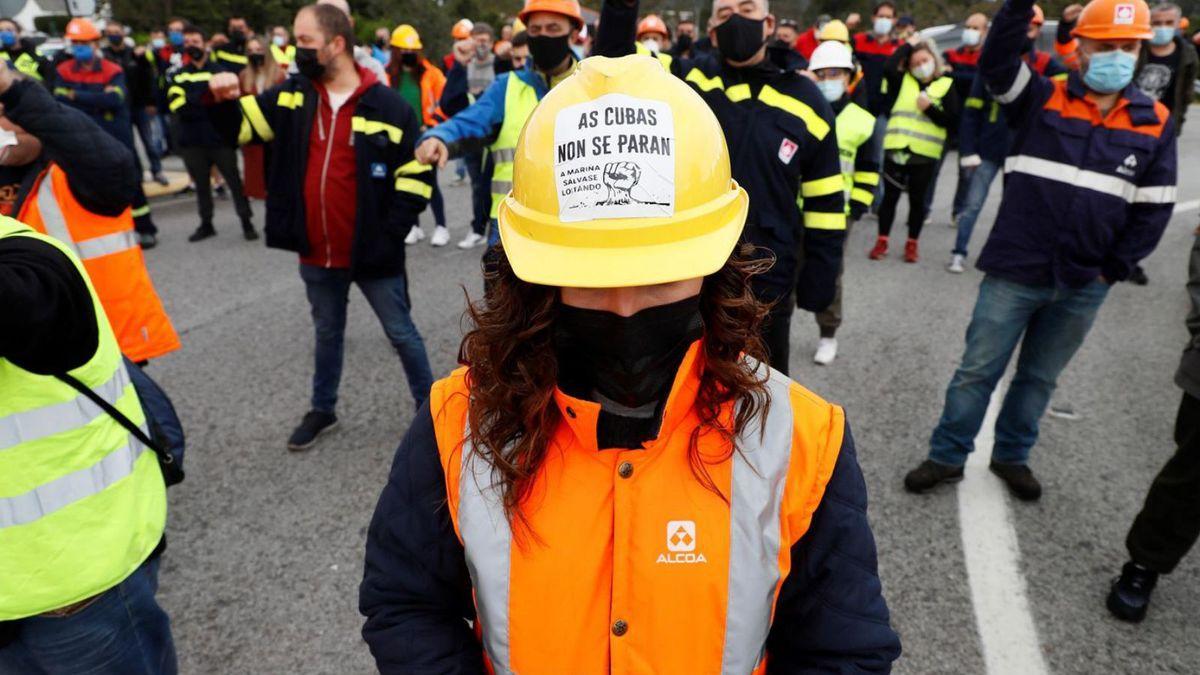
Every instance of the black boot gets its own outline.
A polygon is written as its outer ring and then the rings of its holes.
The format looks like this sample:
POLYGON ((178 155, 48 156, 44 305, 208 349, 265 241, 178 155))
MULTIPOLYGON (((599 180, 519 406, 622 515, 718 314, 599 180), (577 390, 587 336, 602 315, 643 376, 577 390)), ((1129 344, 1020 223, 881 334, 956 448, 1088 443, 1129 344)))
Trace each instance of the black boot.
POLYGON ((1022 501, 1035 501, 1039 499, 1042 493, 1042 487, 1027 465, 1019 464, 1004 464, 991 462, 989 467, 992 473, 1001 478, 1012 494, 1022 501))
POLYGON ((252 241, 259 239, 259 236, 252 223, 249 219, 247 219, 242 221, 242 227, 245 240, 252 241))
POLYGON ((1142 567, 1131 561, 1124 564, 1120 577, 1113 581, 1106 603, 1108 610, 1118 619, 1129 622, 1137 623, 1143 620, 1147 612, 1150 600, 1158 578, 1158 573, 1142 567))
POLYGON ((202 223, 188 238, 188 242, 197 242, 217 235, 217 233, 211 223, 202 223))
POLYGON ((922 493, 942 483, 953 483, 963 480, 963 467, 943 464, 926 458, 921 464, 906 475, 904 481, 907 490, 914 493, 922 493))

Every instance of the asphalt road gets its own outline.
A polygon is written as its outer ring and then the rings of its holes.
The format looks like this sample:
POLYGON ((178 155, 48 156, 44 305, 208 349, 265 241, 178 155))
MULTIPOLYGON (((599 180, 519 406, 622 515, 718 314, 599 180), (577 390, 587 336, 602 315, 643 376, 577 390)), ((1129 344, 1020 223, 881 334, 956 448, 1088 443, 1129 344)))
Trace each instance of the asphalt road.
MULTIPOLYGON (((154 362, 150 370, 173 395, 189 433, 188 480, 170 492, 169 547, 162 570, 160 598, 172 617, 182 669, 187 673, 358 673, 373 669, 356 608, 366 526, 396 447, 414 413, 400 366, 363 297, 353 290, 340 408, 341 427, 310 453, 288 454, 284 441, 307 408, 312 355, 312 327, 295 256, 242 241, 229 201, 218 201, 218 238, 194 245, 184 239, 198 221, 190 199, 155 203, 162 244, 147 255, 155 282, 182 336, 184 349, 154 362)), ((1195 673, 1200 666, 1200 550, 1160 583, 1150 616, 1140 627, 1117 623, 1102 608, 1107 585, 1124 559, 1123 537, 1156 471, 1172 451, 1172 425, 1181 393, 1171 382, 1184 339, 1186 257, 1198 216, 1194 210, 1177 214, 1156 253, 1145 262, 1151 286, 1114 288, 1088 340, 1060 382, 1056 400, 1075 406, 1080 420, 1046 419, 1031 463, 1046 486, 1039 504, 1010 503, 1038 645, 1050 670, 1061 673, 1195 673)), ((940 181, 934 223, 923 234, 923 260, 908 266, 895 254, 881 263, 865 258, 876 224, 868 219, 855 228, 847 256, 845 318, 839 359, 827 368, 810 363, 818 332, 810 315, 798 314, 793 327, 793 378, 848 409, 868 484, 885 592, 905 648, 898 673, 985 673, 983 649, 971 600, 954 487, 921 498, 904 493, 900 477, 923 456, 950 377, 961 354, 964 332, 981 274, 974 270, 957 277, 944 271, 954 232, 946 225, 956 172, 947 168, 940 181)), ((479 250, 432 249, 427 241, 409 249, 408 265, 415 316, 438 377, 455 366, 465 294, 480 294, 479 250)), ((455 242, 467 229, 469 189, 444 187, 455 242)), ((1200 179, 1185 158, 1179 200, 1200 199, 1200 179)), ((973 242, 976 253, 990 226, 1000 191, 997 183, 973 242)), ((1200 127, 1190 125, 1179 149, 1182 159, 1200 152, 1200 127)))

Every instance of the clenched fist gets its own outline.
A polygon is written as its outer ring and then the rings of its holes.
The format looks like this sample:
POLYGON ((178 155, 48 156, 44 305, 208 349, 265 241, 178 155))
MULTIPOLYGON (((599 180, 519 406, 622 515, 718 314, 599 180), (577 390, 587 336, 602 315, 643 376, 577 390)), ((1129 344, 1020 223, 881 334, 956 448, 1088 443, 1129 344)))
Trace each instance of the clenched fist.
POLYGON ((240 86, 237 74, 226 72, 214 74, 210 81, 209 88, 217 102, 233 100, 239 98, 241 94, 240 86))
POLYGON ((640 179, 641 169, 635 162, 613 162, 605 165, 602 178, 608 189, 608 198, 604 203, 610 205, 624 205, 633 203, 631 192, 640 179))
POLYGON ((419 163, 427 165, 436 165, 437 168, 444 168, 449 158, 449 154, 448 149, 444 142, 436 138, 428 138, 419 144, 414 151, 415 158, 419 163))

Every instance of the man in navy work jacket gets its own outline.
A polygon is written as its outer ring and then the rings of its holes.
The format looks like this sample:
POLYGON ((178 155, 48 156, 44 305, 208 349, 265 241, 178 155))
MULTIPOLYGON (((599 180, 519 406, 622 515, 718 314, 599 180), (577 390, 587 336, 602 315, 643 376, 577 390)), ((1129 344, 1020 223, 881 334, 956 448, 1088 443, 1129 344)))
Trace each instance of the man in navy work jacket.
POLYGON ((238 98, 240 105, 212 105, 219 126, 236 135, 240 143, 269 142, 271 150, 266 174, 268 191, 265 233, 267 246, 300 253, 300 276, 304 281, 316 332, 315 368, 311 408, 288 440, 289 450, 306 450, 337 423, 335 411, 342 370, 349 287, 356 283, 377 315, 404 368, 416 408, 427 399, 433 379, 423 340, 412 320, 405 271, 405 236, 432 195, 432 170, 413 161, 413 148, 420 129, 419 117, 402 97, 353 60, 354 34, 348 15, 336 6, 321 4, 302 7, 294 21, 296 75, 257 96, 240 96, 237 74, 217 72, 208 83, 217 102, 238 98))
POLYGON ((1093 0, 1084 10, 1073 33, 1080 39, 1080 70, 1063 81, 1037 76, 1021 56, 1034 0, 1008 0, 996 16, 980 62, 980 73, 1016 131, 1011 153, 1005 161, 1005 190, 997 218, 977 265, 985 274, 966 336, 964 357, 947 390, 944 411, 930 441, 929 457, 905 477, 906 488, 917 493, 960 478, 993 391, 1019 342, 1022 348, 1015 375, 999 413, 990 468, 1019 500, 1039 499, 1042 488, 1026 463, 1037 438, 1039 422, 1060 374, 1084 340, 1112 283, 1126 280, 1139 261, 1154 250, 1172 214, 1176 190, 1175 133, 1166 107, 1145 95, 1131 82, 1143 41, 1152 35, 1147 4, 1142 0, 1093 0))

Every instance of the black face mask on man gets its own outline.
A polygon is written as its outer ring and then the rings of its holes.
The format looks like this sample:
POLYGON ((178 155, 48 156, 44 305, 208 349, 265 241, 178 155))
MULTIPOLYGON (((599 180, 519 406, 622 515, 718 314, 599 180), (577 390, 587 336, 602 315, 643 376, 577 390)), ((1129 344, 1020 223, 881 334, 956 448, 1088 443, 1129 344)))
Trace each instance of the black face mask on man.
POLYGON ((718 50, 728 60, 734 62, 743 62, 753 58, 765 42, 763 31, 765 19, 750 19, 738 14, 734 14, 721 24, 715 28, 718 50))
POLYGON ((189 46, 184 48, 184 54, 188 57, 191 62, 198 62, 205 58, 205 50, 202 48, 194 46, 189 46))
POLYGON ((529 38, 529 49, 535 65, 539 70, 548 71, 560 66, 570 53, 569 34, 557 37, 545 36, 533 36, 529 38))
POLYGON ((305 48, 297 47, 295 53, 295 63, 298 71, 307 78, 312 81, 320 81, 326 72, 326 66, 319 61, 317 48, 305 48))
POLYGON ((661 400, 669 390, 688 347, 703 334, 703 323, 700 311, 700 296, 696 295, 674 303, 648 308, 626 317, 610 312, 560 305, 555 328, 555 346, 561 373, 576 384, 590 389, 607 399, 627 408, 638 408, 661 400))

